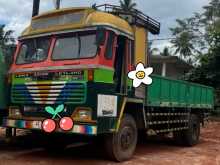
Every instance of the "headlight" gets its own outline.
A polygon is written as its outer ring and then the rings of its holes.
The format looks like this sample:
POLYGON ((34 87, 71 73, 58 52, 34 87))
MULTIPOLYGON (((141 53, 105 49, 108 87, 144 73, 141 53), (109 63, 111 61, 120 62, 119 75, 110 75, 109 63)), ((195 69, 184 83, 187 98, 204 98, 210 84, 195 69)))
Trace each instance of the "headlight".
POLYGON ((75 112, 73 113, 72 118, 75 120, 92 120, 92 109, 91 108, 87 108, 79 107, 80 108, 76 108, 75 112))
POLYGON ((20 108, 18 107, 9 107, 9 116, 21 116, 22 115, 20 111, 20 108))

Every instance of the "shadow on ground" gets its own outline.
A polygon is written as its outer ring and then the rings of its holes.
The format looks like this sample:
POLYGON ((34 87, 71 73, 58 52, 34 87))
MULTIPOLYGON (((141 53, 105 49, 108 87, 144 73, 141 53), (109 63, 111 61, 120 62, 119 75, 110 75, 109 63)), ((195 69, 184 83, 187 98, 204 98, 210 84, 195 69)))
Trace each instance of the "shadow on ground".
MULTIPOLYGON (((88 160, 91 164, 93 161, 98 161, 102 162, 108 160, 105 153, 101 142, 91 143, 84 143, 82 142, 78 143, 74 143, 70 145, 64 149, 55 148, 51 151, 50 149, 49 151, 44 148, 44 144, 50 139, 34 134, 26 133, 25 135, 21 135, 13 138, 10 143, 6 143, 5 140, 0 140, 0 153, 6 152, 14 154, 17 159, 25 157, 25 159, 39 159, 43 160, 44 159, 63 160, 67 161, 70 160, 80 161, 84 161, 88 160)), ((179 147, 176 147, 173 142, 171 138, 161 138, 151 137, 153 138, 148 138, 144 140, 142 139, 138 142, 137 150, 135 154, 145 154, 154 152, 158 154, 158 152, 162 152, 168 149, 166 148, 170 146, 170 150, 178 150, 179 147), (157 150, 152 150, 153 147, 157 150)), ((59 142, 59 140, 55 143, 62 143, 62 137, 59 142)))

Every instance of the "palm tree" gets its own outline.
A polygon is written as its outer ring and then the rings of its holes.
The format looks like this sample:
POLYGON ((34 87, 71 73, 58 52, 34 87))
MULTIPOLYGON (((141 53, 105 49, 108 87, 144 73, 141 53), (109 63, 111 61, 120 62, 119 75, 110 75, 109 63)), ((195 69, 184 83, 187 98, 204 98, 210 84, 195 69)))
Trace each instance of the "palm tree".
POLYGON ((184 19, 182 20, 178 19, 176 20, 177 24, 178 25, 174 28, 170 28, 171 32, 174 37, 175 38, 171 40, 171 44, 172 42, 174 49, 175 47, 175 54, 181 55, 179 56, 185 58, 190 56, 193 55, 194 51, 195 51, 194 42, 196 38, 192 24, 192 22, 193 20, 189 18, 190 19, 184 19))
POLYGON ((136 3, 132 2, 132 0, 120 0, 120 5, 123 10, 127 12, 129 12, 133 10, 137 5, 136 3))
POLYGON ((173 46, 176 50, 175 49, 175 54, 179 54, 181 58, 182 57, 187 57, 191 56, 193 52, 195 49, 193 43, 192 44, 193 35, 188 32, 184 31, 186 32, 183 32, 176 36, 171 42, 173 45, 173 46))
POLYGON ((205 10, 204 14, 206 18, 205 19, 206 22, 210 22, 212 23, 216 21, 216 19, 220 17, 220 9, 219 11, 220 5, 220 0, 211 0, 211 3, 210 1, 209 5, 203 7, 205 10))

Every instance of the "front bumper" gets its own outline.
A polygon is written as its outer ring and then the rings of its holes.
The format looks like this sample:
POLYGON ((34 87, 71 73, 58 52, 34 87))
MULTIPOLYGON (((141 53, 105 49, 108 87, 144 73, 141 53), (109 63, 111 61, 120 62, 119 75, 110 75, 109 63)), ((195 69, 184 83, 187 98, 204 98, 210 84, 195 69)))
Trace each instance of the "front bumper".
MULTIPOLYGON (((34 130, 42 130, 42 121, 19 120, 13 119, 3 118, 0 126, 2 127, 9 128, 7 127, 12 128, 27 129, 34 130)), ((74 124, 74 125, 71 131, 66 131, 68 132, 63 131, 59 128, 57 128, 55 132, 66 133, 78 134, 85 135, 93 135, 93 136, 97 135, 97 126, 95 125, 78 124, 74 124)))

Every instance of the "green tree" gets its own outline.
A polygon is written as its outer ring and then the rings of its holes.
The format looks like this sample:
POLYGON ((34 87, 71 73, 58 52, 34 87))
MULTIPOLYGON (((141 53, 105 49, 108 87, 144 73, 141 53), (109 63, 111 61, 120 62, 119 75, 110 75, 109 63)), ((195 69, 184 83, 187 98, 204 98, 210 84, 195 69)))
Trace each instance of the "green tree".
POLYGON ((192 56, 196 59, 200 60, 204 54, 207 54, 212 46, 213 42, 212 31, 216 30, 220 19, 220 0, 210 0, 209 4, 203 7, 204 11, 201 13, 194 13, 194 14, 191 18, 187 18, 182 20, 178 19, 176 20, 177 24, 177 26, 173 28, 170 28, 171 31, 174 38, 171 42, 173 44, 176 51, 175 53, 178 54, 183 57, 187 57, 192 56))
POLYGON ((11 30, 5 30, 5 25, 0 25, 0 46, 3 52, 4 57, 6 62, 9 67, 12 62, 12 59, 16 44, 15 46, 15 40, 12 35, 13 35, 13 31, 11 30))
POLYGON ((175 54, 179 54, 182 57, 188 57, 192 55, 194 50, 194 46, 192 42, 193 36, 191 33, 187 32, 181 32, 183 33, 179 34, 176 38, 171 41, 171 42, 175 48, 176 50, 175 49, 175 54))
POLYGON ((174 39, 171 40, 171 44, 172 43, 175 50, 175 54, 177 54, 181 56, 179 57, 185 58, 191 56, 195 50, 194 43, 195 36, 194 35, 191 23, 192 20, 191 19, 187 19, 181 20, 177 19, 176 21, 177 23, 177 27, 173 28, 170 28, 171 31, 173 36, 174 36, 174 39))
POLYGON ((208 23, 210 24, 208 25, 213 24, 218 20, 219 20, 220 14, 220 0, 211 0, 209 4, 208 5, 203 7, 205 11, 203 14, 204 18, 205 19, 201 20, 207 24, 208 23))
MULTIPOLYGON (((200 83, 208 85, 210 85, 216 88, 220 88, 220 69, 219 65, 220 57, 220 9, 219 11, 220 4, 220 0, 210 0, 210 4, 204 7, 204 12, 200 14, 200 18, 197 22, 198 24, 193 25, 195 29, 199 28, 203 30, 202 35, 197 39, 199 40, 203 40, 204 44, 206 48, 198 57, 199 57, 199 64, 191 73, 187 75, 186 79, 191 81, 200 83)), ((194 44, 194 48, 198 42, 197 40, 194 44)))
POLYGON ((12 30, 5 31, 5 25, 0 25, 0 46, 3 48, 10 44, 15 42, 15 40, 12 36, 13 32, 12 30))
POLYGON ((131 0, 120 0, 120 5, 123 10, 127 12, 129 12, 133 10, 137 5, 136 3, 135 3, 131 0))
MULTIPOLYGON (((187 41, 186 39, 184 44, 191 46, 192 53, 191 58, 192 56, 195 60, 195 56, 197 60, 197 64, 195 68, 189 73, 185 76, 185 80, 187 80, 198 83, 207 85, 212 86, 217 90, 215 91, 220 91, 220 66, 219 68, 220 62, 220 0, 209 0, 209 4, 203 7, 203 12, 199 13, 195 13, 191 18, 180 20, 177 27, 170 29, 176 41, 179 38, 180 34, 187 32, 189 36, 187 41)), ((216 98, 216 106, 220 107, 220 98, 216 98)), ((216 93, 216 96, 220 96, 220 94, 216 93)), ((176 48, 178 48, 177 46, 176 44, 176 48)))

